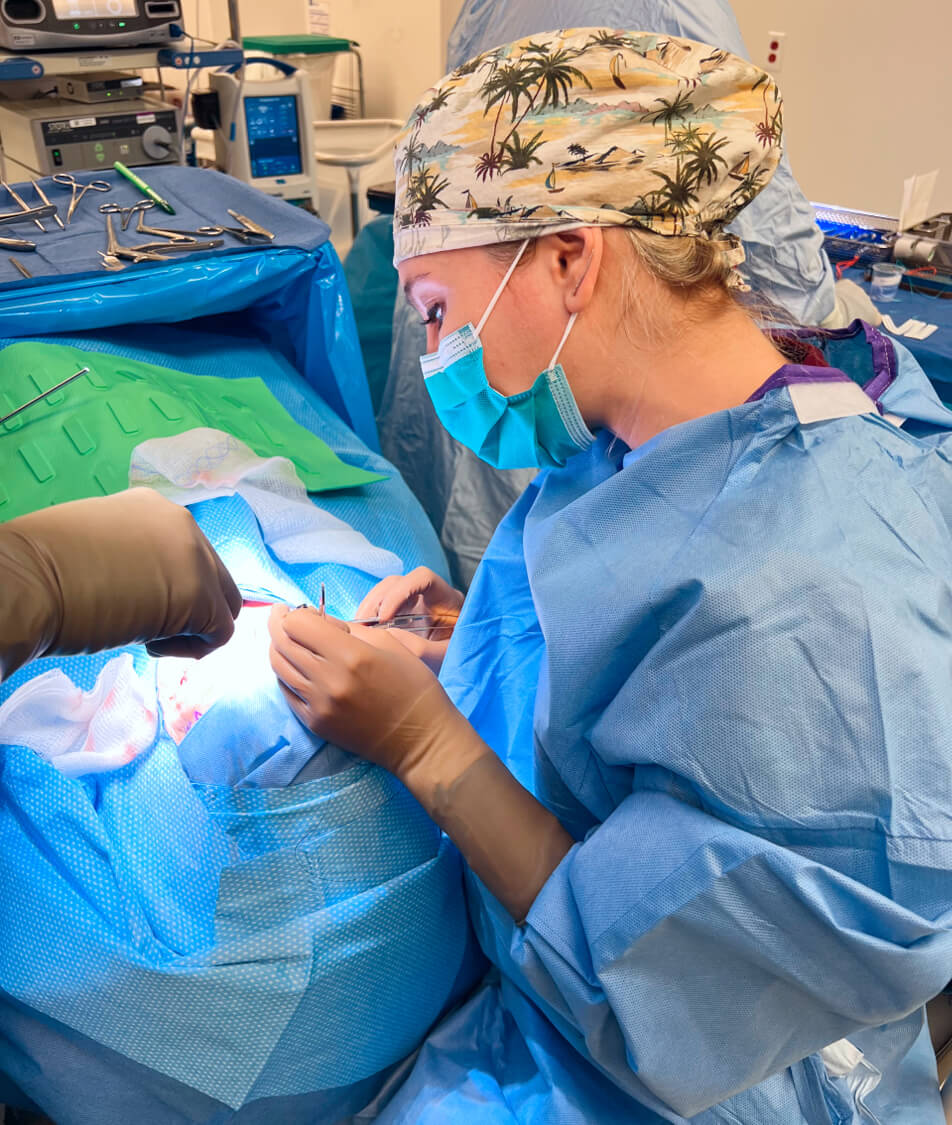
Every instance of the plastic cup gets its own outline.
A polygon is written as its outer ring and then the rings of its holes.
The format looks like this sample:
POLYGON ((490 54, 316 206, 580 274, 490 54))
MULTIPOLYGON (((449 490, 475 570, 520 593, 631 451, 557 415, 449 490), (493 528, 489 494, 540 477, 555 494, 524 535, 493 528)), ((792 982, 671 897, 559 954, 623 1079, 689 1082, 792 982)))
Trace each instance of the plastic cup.
POLYGON ((900 284, 905 272, 903 266, 893 263, 887 263, 879 262, 872 265, 872 279, 870 295, 874 302, 891 302, 896 298, 900 284))

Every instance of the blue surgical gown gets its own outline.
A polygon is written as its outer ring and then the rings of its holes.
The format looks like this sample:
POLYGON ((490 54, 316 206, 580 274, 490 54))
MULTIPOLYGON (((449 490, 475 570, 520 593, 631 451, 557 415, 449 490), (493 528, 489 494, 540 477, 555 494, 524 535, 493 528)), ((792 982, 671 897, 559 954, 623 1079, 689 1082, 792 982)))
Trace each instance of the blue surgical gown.
POLYGON ((477 573, 441 674, 449 694, 485 739, 577 840, 543 887, 523 925, 516 925, 474 876, 468 876, 473 923, 496 976, 432 1033, 380 1123, 702 1123, 706 1125, 818 1125, 878 1121, 885 1125, 939 1125, 943 1120, 923 1006, 952 976, 952 419, 910 354, 859 322, 823 342, 829 367, 787 365, 749 403, 670 428, 633 452, 606 434, 562 469, 542 472, 500 526, 477 573), (859 387, 867 391, 869 412, 828 417, 804 406, 859 387), (852 1061, 842 1068, 825 1048, 845 1040, 852 1061))
MULTIPOLYGON (((681 36, 720 47, 745 58, 749 57, 729 0, 506 0, 464 0, 448 42, 447 65, 450 70, 481 52, 528 35, 561 27, 598 26, 639 29, 681 36)), ((835 299, 832 274, 812 207, 799 188, 785 154, 770 184, 744 209, 729 229, 743 240, 747 256, 744 268, 753 285, 785 308, 800 324, 817 325, 833 312, 835 299)))

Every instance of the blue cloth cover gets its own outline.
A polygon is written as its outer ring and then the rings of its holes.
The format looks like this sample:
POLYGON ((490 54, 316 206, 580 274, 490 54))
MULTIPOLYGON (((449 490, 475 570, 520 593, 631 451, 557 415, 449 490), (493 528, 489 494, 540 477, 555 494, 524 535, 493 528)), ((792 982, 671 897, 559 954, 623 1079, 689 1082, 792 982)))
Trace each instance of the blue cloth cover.
MULTIPOLYGON (((518 927, 472 876, 471 905, 480 942, 501 975, 431 1035, 411 1075, 379 1122, 579 1123, 690 1122, 706 1125, 817 1125, 877 1121, 891 1125, 941 1125, 943 1117, 922 1005, 946 985, 952 964, 952 692, 952 420, 910 354, 857 323, 825 343, 829 362, 874 391, 884 410, 916 420, 909 433, 874 413, 801 425, 788 386, 776 385, 759 400, 670 428, 632 453, 608 435, 561 470, 544 470, 500 526, 470 590, 442 672, 443 684, 483 736, 578 840, 518 927), (830 1076, 816 1052, 846 1036, 882 1075, 862 1114, 846 1078, 830 1076)), ((830 369, 806 368, 807 379, 830 379, 830 369)))
MULTIPOLYGON (((125 769, 79 781, 68 780, 24 747, 4 747, 0 753, 0 853, 3 864, 0 972, 0 1096, 40 1107, 62 1125, 150 1125, 338 1121, 369 1103, 438 1016, 477 980, 482 967, 467 920, 458 857, 417 805, 389 776, 313 739, 300 728, 269 680, 254 694, 225 696, 183 741, 183 758, 197 785, 190 784, 175 748, 165 735, 125 769)), ((434 532, 393 468, 358 438, 280 354, 257 339, 208 331, 215 321, 193 325, 120 326, 56 339, 204 374, 262 377, 285 407, 347 460, 391 475, 373 486, 321 496, 319 503, 413 565, 446 570, 434 532)), ((245 587, 297 589, 314 601, 324 581, 330 610, 349 615, 375 580, 337 565, 285 566, 270 554, 244 501, 236 497, 196 504, 195 516, 245 587)), ((0 686, 0 702, 30 677, 56 665, 86 689, 116 652, 35 661, 0 686)), ((138 671, 147 676, 152 663, 141 648, 132 649, 138 671)))

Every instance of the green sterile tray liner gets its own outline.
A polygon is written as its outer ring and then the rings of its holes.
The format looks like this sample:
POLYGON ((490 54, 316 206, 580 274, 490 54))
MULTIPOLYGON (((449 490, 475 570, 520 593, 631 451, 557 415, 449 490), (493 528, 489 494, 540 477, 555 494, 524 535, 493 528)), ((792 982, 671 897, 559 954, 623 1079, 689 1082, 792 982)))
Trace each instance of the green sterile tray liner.
POLYGON ((63 501, 113 493, 127 488, 132 449, 147 439, 176 435, 199 426, 230 432, 261 457, 280 456, 292 461, 308 492, 349 488, 387 478, 344 463, 324 441, 293 420, 261 379, 197 376, 113 355, 38 342, 19 342, 0 351, 0 418, 87 365, 89 372, 0 426, 0 522, 63 501))

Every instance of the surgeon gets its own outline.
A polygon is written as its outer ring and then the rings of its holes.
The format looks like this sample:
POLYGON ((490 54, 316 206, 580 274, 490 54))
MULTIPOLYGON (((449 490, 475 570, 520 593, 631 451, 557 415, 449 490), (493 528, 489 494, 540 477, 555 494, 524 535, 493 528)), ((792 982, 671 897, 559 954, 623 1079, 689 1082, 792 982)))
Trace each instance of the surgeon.
POLYGON ((242 599, 232 578, 188 511, 147 489, 133 489, 110 496, 61 504, 0 524, 0 681, 9 677, 18 667, 39 656, 95 651, 137 642, 147 643, 153 655, 202 656, 230 639, 242 599))
MULTIPOLYGON (((411 305, 398 297, 394 318, 390 369, 377 418, 383 450, 414 490, 439 534, 455 581, 467 586, 496 525, 531 479, 524 469, 501 472, 484 466, 441 429, 415 374, 424 336, 411 305)), ((802 194, 785 155, 771 180, 729 226, 742 240, 745 251, 744 272, 762 300, 777 306, 776 316, 800 324, 843 328, 857 317, 878 326, 881 316, 862 288, 848 278, 835 283, 812 206, 802 194)), ((509 0, 464 0, 447 46, 448 68, 454 68, 485 50, 546 29, 596 23, 602 26, 648 27, 661 33, 707 42, 746 58, 748 53, 728 0, 509 0)), ((368 318, 365 336, 375 331, 373 318, 368 318)), ((367 299, 358 286, 358 301, 367 299)), ((371 375, 375 365, 368 359, 371 375)))
POLYGON ((944 1119, 923 1007, 952 977, 952 419, 909 354, 863 323, 821 335, 765 333, 751 314, 737 274, 744 250, 726 229, 770 181, 781 157, 782 103, 772 77, 739 56, 679 37, 595 27, 534 35, 473 58, 425 95, 398 141, 395 243, 401 283, 428 330, 423 382, 446 429, 491 465, 542 469, 495 533, 465 601, 429 571, 383 582, 358 610, 357 618, 421 611, 452 634, 448 644, 295 611, 273 612, 271 660, 291 707, 310 729, 394 773, 457 844, 466 860, 473 926, 497 972, 429 1037, 390 1103, 361 1118, 386 1123, 683 1123, 710 1125, 938 1125, 944 1119))

